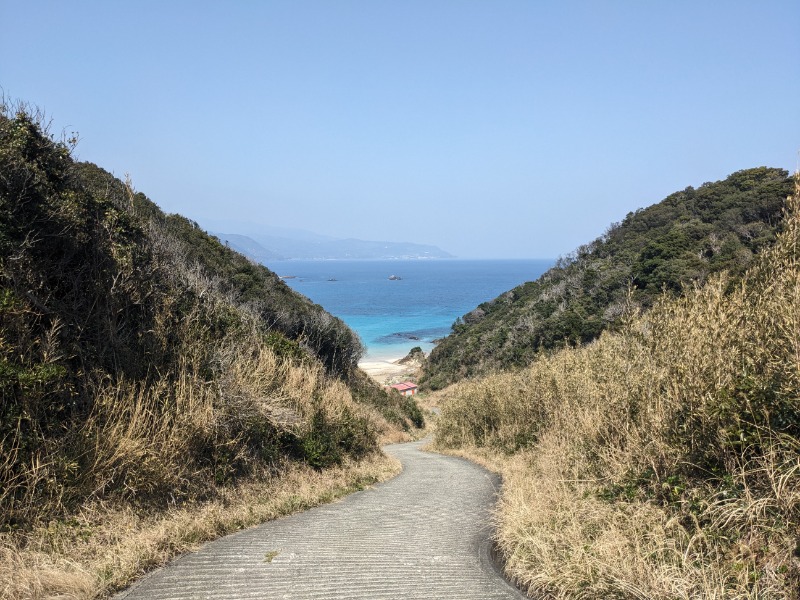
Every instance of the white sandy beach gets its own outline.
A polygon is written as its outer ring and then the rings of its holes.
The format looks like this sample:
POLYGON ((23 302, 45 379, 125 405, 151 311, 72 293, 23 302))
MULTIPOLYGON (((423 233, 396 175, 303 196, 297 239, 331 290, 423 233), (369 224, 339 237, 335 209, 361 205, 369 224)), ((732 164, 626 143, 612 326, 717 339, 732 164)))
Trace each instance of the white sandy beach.
POLYGON ((416 374, 417 368, 416 364, 405 365, 397 363, 404 357, 396 357, 398 358, 376 359, 369 359, 358 363, 358 366, 363 370, 371 377, 382 384, 394 383, 405 380, 408 377, 416 374))

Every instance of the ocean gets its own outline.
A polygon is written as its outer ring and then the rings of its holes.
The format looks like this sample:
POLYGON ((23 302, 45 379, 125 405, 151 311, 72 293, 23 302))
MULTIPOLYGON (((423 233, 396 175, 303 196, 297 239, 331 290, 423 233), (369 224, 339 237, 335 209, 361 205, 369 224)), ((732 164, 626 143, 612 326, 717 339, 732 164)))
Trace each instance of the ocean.
POLYGON ((454 321, 484 302, 492 299, 526 281, 534 280, 554 264, 554 260, 379 260, 277 261, 266 265, 281 276, 288 285, 342 320, 358 333, 367 348, 365 360, 393 360, 403 357, 416 345, 427 353, 434 347, 434 341, 447 335, 454 321))

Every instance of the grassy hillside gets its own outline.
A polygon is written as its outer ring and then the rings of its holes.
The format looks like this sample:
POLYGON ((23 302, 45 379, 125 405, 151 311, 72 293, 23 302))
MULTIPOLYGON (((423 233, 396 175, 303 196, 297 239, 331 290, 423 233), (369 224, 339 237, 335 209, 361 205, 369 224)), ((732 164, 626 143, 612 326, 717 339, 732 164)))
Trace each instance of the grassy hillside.
MULTIPOLYGON (((34 539, 47 539, 49 525, 71 523, 90 506, 118 506, 148 514, 181 505, 214 500, 231 488, 306 466, 320 470, 375 455, 380 433, 421 424, 421 415, 413 400, 386 394, 355 367, 363 347, 357 337, 340 321, 285 286, 274 274, 226 248, 184 217, 163 214, 151 201, 94 165, 77 163, 71 158, 69 143, 53 140, 32 110, 3 108, 0 118, 0 553, 5 564, 34 539)), ((13 597, 38 593, 1 585, 13 597)))
POLYGON ((89 193, 148 221, 149 232, 154 240, 162 239, 162 249, 176 253, 175 260, 195 269, 214 282, 219 291, 231 297, 237 304, 244 305, 259 315, 272 331, 279 332, 289 339, 297 342, 323 362, 331 373, 344 376, 353 370, 363 352, 363 346, 358 338, 344 323, 304 297, 294 292, 272 272, 222 244, 219 240, 200 229, 197 224, 180 215, 165 214, 143 194, 128 189, 125 184, 92 163, 79 163, 74 165, 74 173, 89 193))
POLYGON ((559 262, 535 282, 528 282, 478 307, 454 324, 452 332, 432 352, 421 384, 436 389, 464 378, 528 364, 538 351, 593 340, 604 330, 618 323, 626 304, 632 301, 643 308, 651 306, 664 289, 677 295, 685 284, 705 282, 712 274, 727 271, 734 280, 742 275, 758 252, 773 243, 783 200, 791 191, 791 182, 786 171, 762 167, 738 172, 724 180, 675 193, 657 204, 630 214, 620 223, 612 225, 604 235, 559 262))
POLYGON ((527 368, 462 382, 440 392, 442 408, 436 443, 484 459, 505 474, 499 518, 499 544, 508 561, 508 572, 538 598, 761 598, 795 600, 800 597, 800 251, 800 181, 797 177, 776 244, 764 249, 737 284, 728 276, 718 276, 691 288, 680 298, 662 294, 649 311, 640 314, 636 301, 623 306, 618 332, 604 332, 595 342, 538 356, 527 368))

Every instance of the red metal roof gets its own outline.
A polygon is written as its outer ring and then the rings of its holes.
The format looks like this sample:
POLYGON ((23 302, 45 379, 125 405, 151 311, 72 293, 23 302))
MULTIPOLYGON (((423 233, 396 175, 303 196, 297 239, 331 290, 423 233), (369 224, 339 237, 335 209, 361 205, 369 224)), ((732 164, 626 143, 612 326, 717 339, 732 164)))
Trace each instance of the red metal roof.
POLYGON ((417 388, 417 385, 411 382, 402 382, 394 384, 389 387, 399 390, 397 391, 405 391, 417 388))

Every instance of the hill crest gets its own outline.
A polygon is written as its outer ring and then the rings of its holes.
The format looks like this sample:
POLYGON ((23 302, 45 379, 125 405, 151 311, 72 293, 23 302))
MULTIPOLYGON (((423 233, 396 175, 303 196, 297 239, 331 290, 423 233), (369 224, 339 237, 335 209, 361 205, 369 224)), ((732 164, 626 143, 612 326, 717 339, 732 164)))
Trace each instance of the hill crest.
POLYGON ((784 200, 792 192, 792 181, 786 170, 762 167, 735 172, 724 180, 684 189, 651 206, 630 213, 619 223, 612 224, 603 235, 560 260, 538 280, 524 284, 480 305, 453 324, 452 331, 431 353, 422 383, 435 390, 456 381, 500 369, 520 367, 528 363, 538 352, 595 339, 605 329, 614 326, 629 308, 648 308, 662 292, 679 295, 683 286, 704 282, 710 275, 727 270, 734 280, 743 274, 757 253, 774 242, 784 200))

